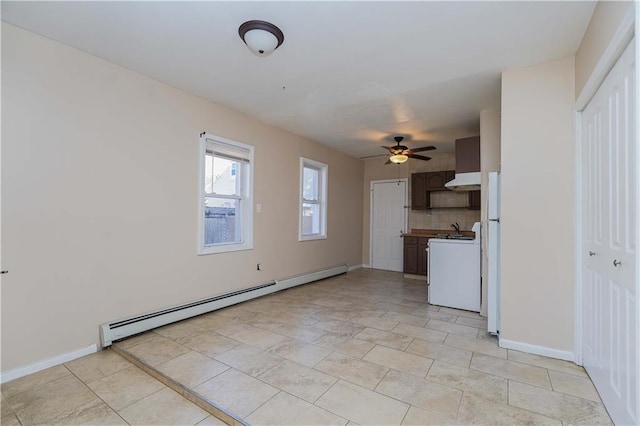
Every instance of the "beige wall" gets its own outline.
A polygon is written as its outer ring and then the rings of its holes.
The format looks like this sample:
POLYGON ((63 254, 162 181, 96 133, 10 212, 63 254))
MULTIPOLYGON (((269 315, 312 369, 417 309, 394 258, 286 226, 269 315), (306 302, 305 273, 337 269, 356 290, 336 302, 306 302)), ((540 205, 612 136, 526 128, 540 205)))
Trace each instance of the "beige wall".
POLYGON ((272 127, 223 106, 212 103, 142 75, 10 25, 2 24, 2 232, 3 268, 11 270, 2 283, 2 370, 6 371, 98 343, 98 324, 341 263, 361 264, 362 245, 362 162, 330 149, 272 127), (263 205, 262 213, 255 213, 254 250, 197 257, 198 157, 198 135, 202 130, 255 146, 255 202, 263 205), (297 242, 300 155, 329 164, 328 240, 297 242), (263 272, 256 271, 257 262, 262 262, 263 272))
MULTIPOLYGON (((371 181, 390 179, 407 179, 409 187, 409 205, 411 201, 411 173, 455 169, 455 153, 439 153, 429 152, 430 161, 410 160, 400 165, 389 164, 385 165, 385 157, 364 160, 363 199, 363 241, 362 264, 369 264, 370 232, 370 201, 371 181)), ((463 230, 470 230, 474 223, 480 220, 480 211, 475 211, 452 209, 422 211, 409 209, 408 218, 408 230, 415 229, 437 229, 452 230, 450 223, 458 222, 463 230)), ((445 191, 431 194, 433 205, 442 206, 463 206, 468 204, 468 192, 459 192, 445 191)))
POLYGON ((579 48, 575 56, 575 91, 576 97, 578 97, 599 60, 618 28, 622 20, 632 5, 633 1, 599 1, 594 10, 592 17, 579 48))
POLYGON ((564 351, 572 351, 574 315, 573 235, 573 151, 574 57, 525 68, 504 72, 502 76, 501 201, 501 305, 501 338, 564 351))
MULTIPOLYGON (((501 130, 501 117, 499 109, 489 109, 480 112, 481 158, 482 191, 481 192, 481 219, 483 226, 483 233, 486 229, 487 213, 487 204, 488 172, 500 171, 500 152, 501 130)), ((481 314, 487 316, 487 308, 486 304, 487 298, 487 238, 482 238, 482 299, 481 314)))

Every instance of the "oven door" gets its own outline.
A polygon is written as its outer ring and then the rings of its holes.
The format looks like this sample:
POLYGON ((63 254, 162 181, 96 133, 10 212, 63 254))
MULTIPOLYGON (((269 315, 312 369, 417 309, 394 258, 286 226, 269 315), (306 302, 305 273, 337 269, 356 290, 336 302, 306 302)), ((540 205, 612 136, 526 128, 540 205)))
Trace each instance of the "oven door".
POLYGON ((479 245, 469 241, 459 240, 441 240, 429 240, 428 266, 429 288, 428 287, 429 303, 436 305, 479 312, 480 304, 480 254, 479 245))

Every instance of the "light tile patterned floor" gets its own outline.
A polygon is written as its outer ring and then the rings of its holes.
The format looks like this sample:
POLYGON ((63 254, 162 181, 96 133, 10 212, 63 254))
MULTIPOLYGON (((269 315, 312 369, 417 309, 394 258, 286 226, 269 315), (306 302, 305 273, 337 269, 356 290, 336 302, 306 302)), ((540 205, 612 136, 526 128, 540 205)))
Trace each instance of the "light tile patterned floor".
MULTIPOLYGON (((571 363, 499 348, 496 339, 485 333, 486 323, 478 314, 426 305, 426 288, 423 282, 403 279, 401 274, 370 270, 361 270, 282 292, 162 328, 118 343, 117 348, 211 401, 250 424, 313 425, 335 424, 418 425, 463 424, 517 425, 522 424, 612 424, 585 370, 571 363)), ((222 424, 220 421, 109 349, 2 385, 2 424, 222 424)))

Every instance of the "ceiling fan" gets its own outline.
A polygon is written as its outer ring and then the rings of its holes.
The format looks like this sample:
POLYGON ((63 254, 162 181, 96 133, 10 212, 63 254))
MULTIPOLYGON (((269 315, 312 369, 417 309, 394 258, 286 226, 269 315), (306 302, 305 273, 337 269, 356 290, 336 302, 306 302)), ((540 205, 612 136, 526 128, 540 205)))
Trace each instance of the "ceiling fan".
POLYGON ((389 164, 393 163, 400 164, 406 162, 409 158, 413 158, 427 161, 431 159, 431 157, 424 156, 415 154, 417 152, 427 151, 436 149, 436 146, 427 146, 413 149, 409 149, 408 147, 400 144, 404 138, 403 136, 395 136, 394 139, 396 142, 396 146, 389 147, 383 146, 383 148, 387 149, 391 155, 385 164, 389 164))

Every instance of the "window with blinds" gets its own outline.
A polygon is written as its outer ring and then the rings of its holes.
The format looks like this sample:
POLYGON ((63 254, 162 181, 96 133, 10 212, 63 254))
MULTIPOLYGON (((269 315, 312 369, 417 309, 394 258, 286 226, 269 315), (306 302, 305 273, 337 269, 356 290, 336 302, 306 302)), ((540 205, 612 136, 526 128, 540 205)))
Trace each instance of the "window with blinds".
POLYGON ((327 185, 327 174, 328 166, 323 163, 301 157, 300 199, 299 238, 300 241, 326 238, 327 217, 326 213, 327 185))
POLYGON ((253 147, 233 141, 204 133, 201 136, 201 175, 200 180, 202 189, 200 199, 200 254, 214 253, 248 249, 252 248, 252 182, 251 169, 253 158, 253 147))

